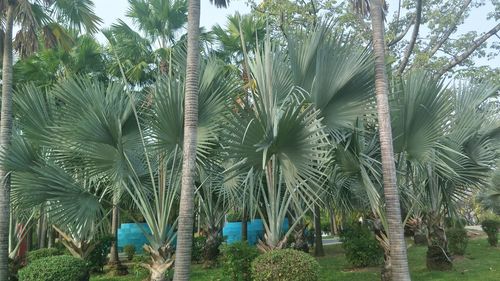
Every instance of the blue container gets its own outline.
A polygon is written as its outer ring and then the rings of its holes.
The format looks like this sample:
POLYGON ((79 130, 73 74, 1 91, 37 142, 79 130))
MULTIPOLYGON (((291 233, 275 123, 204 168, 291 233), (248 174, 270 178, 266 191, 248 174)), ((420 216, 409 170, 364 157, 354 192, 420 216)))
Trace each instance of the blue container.
POLYGON ((136 252, 141 253, 143 252, 143 245, 148 244, 148 241, 143 231, 147 231, 146 232, 151 234, 149 226, 145 223, 123 223, 118 230, 118 249, 120 252, 123 251, 123 247, 130 244, 135 246, 136 252))
MULTIPOLYGON (((151 234, 149 226, 145 223, 123 223, 118 230, 118 249, 120 252, 123 251, 123 247, 127 245, 134 245, 136 252, 143 253, 143 246, 149 243, 144 232, 151 234)), ((172 242, 174 244, 171 246, 175 247, 176 239, 175 237, 172 242)))
MULTIPOLYGON (((248 234, 247 235, 249 245, 255 245, 258 241, 264 237, 264 233, 265 231, 263 221, 260 219, 255 219, 248 222, 247 227, 248 234)), ((226 222, 223 229, 223 236, 228 244, 230 244, 241 241, 242 238, 241 233, 242 222, 226 222)), ((288 219, 285 219, 283 223, 283 231, 287 232, 289 227, 288 223, 288 219)))

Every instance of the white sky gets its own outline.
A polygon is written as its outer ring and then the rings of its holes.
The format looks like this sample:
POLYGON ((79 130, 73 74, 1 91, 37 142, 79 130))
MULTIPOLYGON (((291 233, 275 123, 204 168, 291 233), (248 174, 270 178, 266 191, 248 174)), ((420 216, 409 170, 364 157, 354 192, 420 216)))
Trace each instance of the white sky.
MULTIPOLYGON (((241 14, 250 13, 250 8, 245 4, 245 0, 234 0, 230 1, 229 7, 220 9, 211 4, 209 0, 201 0, 201 25, 209 29, 215 24, 225 25, 227 16, 233 14, 238 10, 241 14)), ((131 21, 124 16, 128 8, 128 0, 94 0, 97 15, 102 18, 104 22, 102 27, 108 27, 119 19, 123 20, 132 26, 131 21)), ((493 9, 491 2, 485 1, 489 3, 479 8, 474 8, 472 13, 463 25, 459 28, 458 32, 463 33, 474 30, 480 33, 486 32, 496 24, 494 20, 486 20, 486 13, 493 9)), ((495 59, 489 60, 485 58, 477 60, 476 64, 485 65, 500 66, 500 56, 498 53, 495 59)), ((398 0, 389 0, 389 14, 391 18, 398 6, 398 0)), ((99 41, 105 42, 103 35, 97 35, 99 41)), ((497 38, 490 38, 490 42, 495 39, 497 38)))

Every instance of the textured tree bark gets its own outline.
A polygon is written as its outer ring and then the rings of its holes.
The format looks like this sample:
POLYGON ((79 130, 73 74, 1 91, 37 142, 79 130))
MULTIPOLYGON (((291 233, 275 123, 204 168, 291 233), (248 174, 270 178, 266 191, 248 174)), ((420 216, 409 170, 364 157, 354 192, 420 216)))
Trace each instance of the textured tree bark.
POLYGON ((191 260, 193 223, 194 217, 194 179, 196 160, 196 144, 197 134, 198 112, 199 74, 199 60, 200 52, 199 48, 200 6, 200 0, 189 0, 188 7, 188 23, 187 46, 186 81, 186 85, 184 107, 184 128, 183 151, 182 180, 180 202, 175 264, 174 281, 185 281, 189 280, 191 260))
POLYGON ((370 12, 372 21, 373 39, 373 51, 375 59, 375 88, 378 118, 380 143, 381 148, 383 175, 384 194, 386 205, 386 213, 388 225, 387 233, 389 237, 393 279, 399 281, 406 281, 410 280, 404 231, 402 222, 399 195, 396 183, 396 173, 392 139, 391 123, 388 99, 388 83, 387 79, 385 57, 384 33, 383 10, 381 0, 370 0, 370 12))
MULTIPOLYGON (((15 14, 15 8, 13 3, 9 3, 4 21, 4 46, 3 55, 2 78, 2 100, 0 118, 0 153, 4 153, 9 150, 12 127, 12 91, 13 69, 12 37, 13 29, 13 25, 15 14)), ((8 261, 8 245, 10 209, 10 178, 5 168, 0 163, 0 280, 8 280, 9 276, 8 261)))
POLYGON ((428 231, 427 232, 428 248, 426 256, 426 265, 429 270, 433 270, 444 271, 451 270, 453 265, 451 260, 451 256, 448 250, 448 245, 446 236, 444 228, 442 221, 442 216, 436 212, 430 211, 425 217, 428 231))
POLYGON ((315 256, 324 256, 324 250, 322 241, 321 220, 321 211, 319 206, 315 204, 314 211, 314 219, 315 239, 315 256))

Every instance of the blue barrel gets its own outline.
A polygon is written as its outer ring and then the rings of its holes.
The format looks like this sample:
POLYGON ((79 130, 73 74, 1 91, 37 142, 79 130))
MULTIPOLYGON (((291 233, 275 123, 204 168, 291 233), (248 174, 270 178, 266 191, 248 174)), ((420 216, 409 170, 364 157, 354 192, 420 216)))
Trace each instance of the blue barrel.
MULTIPOLYGON (((255 245, 258 241, 264 237, 264 231, 265 233, 264 225, 262 219, 255 219, 248 222, 247 227, 248 234, 247 236, 249 245, 255 245)), ((241 230, 242 222, 226 222, 223 229, 223 236, 228 244, 230 244, 241 241, 242 237, 241 234, 241 230)), ((288 231, 289 227, 288 223, 288 219, 285 219, 283 223, 283 230, 284 232, 288 231)))
MULTIPOLYGON (((123 247, 127 245, 134 245, 136 252, 143 253, 143 246, 150 243, 145 236, 144 231, 149 234, 151 233, 149 226, 145 223, 123 223, 118 230, 118 249, 120 252, 123 251, 123 247)), ((174 249, 175 247, 176 239, 174 238, 172 242, 174 249)))
POLYGON ((123 223, 118 230, 118 249, 120 252, 123 251, 123 247, 127 245, 134 245, 136 252, 141 253, 143 252, 143 245, 149 243, 143 231, 150 233, 150 227, 145 223, 123 223))

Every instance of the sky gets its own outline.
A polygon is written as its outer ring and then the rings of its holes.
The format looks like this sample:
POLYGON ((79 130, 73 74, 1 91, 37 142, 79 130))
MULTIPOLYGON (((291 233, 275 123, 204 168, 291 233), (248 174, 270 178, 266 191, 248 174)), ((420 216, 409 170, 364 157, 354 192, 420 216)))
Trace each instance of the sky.
MULTIPOLYGON (((200 19, 201 25, 209 29, 216 24, 225 25, 227 16, 233 14, 237 11, 243 14, 250 12, 250 8, 245 4, 245 0, 231 0, 228 8, 217 8, 207 0, 201 0, 201 17, 200 19)), ((97 15, 103 19, 103 23, 102 27, 108 27, 119 19, 122 19, 130 25, 133 23, 125 15, 128 8, 128 0, 94 0, 97 15)), ((475 8, 469 17, 463 25, 458 28, 458 33, 463 33, 474 30, 480 33, 486 32, 496 24, 493 20, 486 20, 486 13, 493 8, 488 0, 488 5, 479 8, 475 8)), ((500 53, 495 58, 491 60, 484 58, 476 60, 477 65, 490 65, 500 67, 500 53)), ((389 15, 393 15, 398 6, 398 0, 389 0, 389 15)), ((104 43, 106 38, 100 33, 97 37, 99 41, 104 43)))
MULTIPOLYGON (((225 8, 217 8, 207 0, 201 0, 201 8, 200 25, 209 29, 216 24, 224 25, 226 21, 227 16, 234 14, 237 11, 243 14, 250 12, 250 8, 246 5, 244 0, 236 0, 230 1, 229 7, 225 8)), ((128 0, 94 0, 96 14, 104 21, 102 27, 108 27, 114 23, 116 23, 118 19, 124 20, 127 24, 132 25, 131 21, 125 17, 125 15, 128 9, 128 0)), ((103 42, 105 36, 99 35, 98 39, 103 42)))

